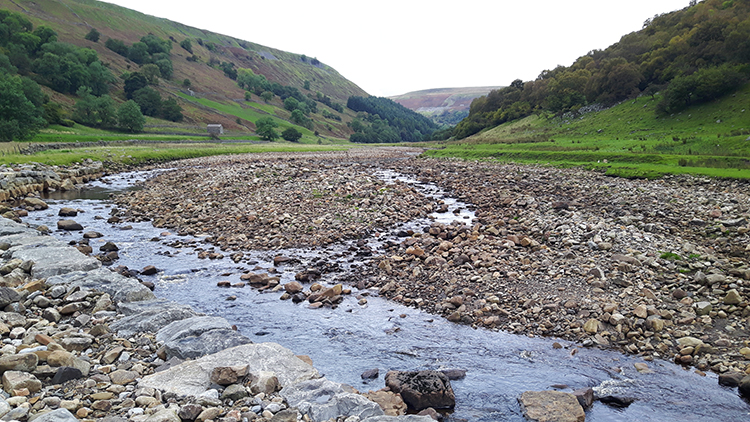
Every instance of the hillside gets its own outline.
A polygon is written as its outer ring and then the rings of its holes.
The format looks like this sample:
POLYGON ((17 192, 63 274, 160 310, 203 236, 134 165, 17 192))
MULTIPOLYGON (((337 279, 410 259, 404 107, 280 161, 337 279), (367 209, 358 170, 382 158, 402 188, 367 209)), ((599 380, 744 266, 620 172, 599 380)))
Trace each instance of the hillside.
MULTIPOLYGON (((122 75, 140 70, 138 64, 106 47, 105 43, 112 38, 128 46, 134 45, 150 34, 171 44, 168 54, 174 68, 170 78, 161 78, 155 88, 164 99, 172 98, 183 108, 184 120, 180 124, 154 119, 148 119, 146 130, 205 133, 205 123, 220 123, 231 132, 248 133, 255 128, 253 122, 264 115, 273 118, 282 129, 286 126, 292 126, 292 110, 285 109, 282 96, 277 95, 269 99, 262 99, 258 94, 241 88, 231 76, 241 69, 248 69, 252 74, 264 76, 268 84, 276 84, 287 90, 293 88, 297 90, 300 98, 309 99, 316 109, 308 110, 307 121, 299 123, 302 132, 312 135, 313 131, 329 137, 346 138, 353 132, 345 125, 354 115, 341 108, 351 95, 367 95, 361 88, 341 76, 337 71, 314 58, 283 51, 144 14, 111 4, 89 0, 0 0, 0 8, 22 14, 36 27, 45 26, 56 32, 59 41, 94 50, 102 63, 117 78, 108 93, 119 103, 125 100, 122 75), (101 34, 97 43, 85 38, 93 28, 101 34), (181 46, 186 39, 192 52, 181 46)), ((71 111, 77 97, 43 88, 53 101, 62 104, 67 111, 71 111)))
POLYGON ((388 97, 392 100, 412 110, 432 119, 439 125, 454 125, 467 116, 468 116, 471 103, 474 99, 488 94, 490 91, 499 89, 503 87, 468 87, 464 88, 441 88, 409 92, 405 94, 388 97))
POLYGON ((660 96, 654 111, 660 115, 669 115, 699 104, 710 102, 735 91, 750 79, 750 2, 742 1, 705 0, 701 2, 691 1, 690 6, 678 11, 656 16, 646 21, 642 30, 625 35, 618 42, 603 50, 593 50, 578 59, 571 65, 541 71, 538 77, 531 81, 514 80, 509 87, 493 91, 473 101, 469 116, 457 125, 453 135, 460 139, 502 124, 535 114, 551 113, 557 116, 610 106, 641 95, 660 96))

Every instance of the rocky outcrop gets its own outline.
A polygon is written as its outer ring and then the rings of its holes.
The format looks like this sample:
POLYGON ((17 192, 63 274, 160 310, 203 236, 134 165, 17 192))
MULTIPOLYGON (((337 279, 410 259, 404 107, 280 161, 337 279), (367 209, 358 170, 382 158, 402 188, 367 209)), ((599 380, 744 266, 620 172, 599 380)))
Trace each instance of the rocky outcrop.
MULTIPOLYGON (((66 167, 48 166, 36 163, 9 167, 5 165, 0 166, 0 201, 7 201, 11 199, 43 191, 75 189, 75 186, 101 177, 104 172, 102 163, 89 160, 78 165, 66 167)), ((41 203, 28 201, 23 205, 32 210, 47 208, 41 203)))

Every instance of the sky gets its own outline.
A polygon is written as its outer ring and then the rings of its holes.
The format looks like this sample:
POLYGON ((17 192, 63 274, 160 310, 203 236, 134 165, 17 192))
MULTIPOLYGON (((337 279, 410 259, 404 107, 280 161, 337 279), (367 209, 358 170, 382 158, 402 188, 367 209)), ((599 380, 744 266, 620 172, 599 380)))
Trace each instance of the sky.
POLYGON ((621 1, 599 0, 465 0, 461 1, 389 0, 364 1, 348 0, 214 0, 200 4, 183 0, 106 0, 112 3, 148 14, 281 50, 317 58, 372 95, 391 96, 424 89, 508 85, 515 79, 533 80, 543 71, 560 65, 569 66, 579 57, 594 49, 603 49, 616 42, 624 35, 641 29, 646 18, 687 7, 690 0, 635 0, 621 1))

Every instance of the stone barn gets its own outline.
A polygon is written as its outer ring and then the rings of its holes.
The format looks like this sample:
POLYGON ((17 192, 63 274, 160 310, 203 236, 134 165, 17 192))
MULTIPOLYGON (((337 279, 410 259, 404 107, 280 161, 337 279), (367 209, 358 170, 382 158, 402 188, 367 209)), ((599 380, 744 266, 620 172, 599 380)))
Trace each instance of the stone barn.
POLYGON ((220 124, 208 124, 207 127, 208 134, 212 136, 218 136, 223 134, 223 126, 220 124))

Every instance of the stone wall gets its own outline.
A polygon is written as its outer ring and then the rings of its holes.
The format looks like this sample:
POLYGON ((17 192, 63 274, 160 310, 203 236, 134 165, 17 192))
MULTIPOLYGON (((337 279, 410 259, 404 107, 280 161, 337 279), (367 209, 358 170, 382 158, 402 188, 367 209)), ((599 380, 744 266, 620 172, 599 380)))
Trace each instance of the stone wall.
POLYGON ((104 173, 103 163, 88 160, 81 164, 67 167, 49 166, 37 163, 9 166, 0 166, 0 201, 7 201, 25 196, 31 193, 54 190, 73 190, 78 185, 101 177, 104 173))

